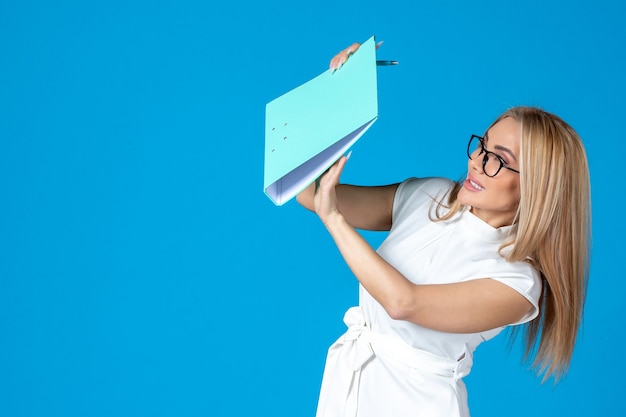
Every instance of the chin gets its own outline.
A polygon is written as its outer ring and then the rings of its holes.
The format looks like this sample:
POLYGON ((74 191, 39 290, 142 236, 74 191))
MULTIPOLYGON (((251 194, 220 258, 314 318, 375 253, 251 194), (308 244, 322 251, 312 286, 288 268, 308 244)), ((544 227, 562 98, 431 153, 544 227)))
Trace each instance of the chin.
POLYGON ((471 207, 471 196, 467 196, 468 192, 463 189, 462 189, 458 192, 457 196, 457 200, 460 204, 468 206, 469 204, 471 207))

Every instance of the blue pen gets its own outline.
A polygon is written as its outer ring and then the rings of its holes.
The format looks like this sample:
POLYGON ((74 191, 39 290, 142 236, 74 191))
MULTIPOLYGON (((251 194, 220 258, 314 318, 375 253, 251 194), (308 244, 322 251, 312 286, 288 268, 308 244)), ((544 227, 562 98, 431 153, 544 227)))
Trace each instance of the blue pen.
POLYGON ((398 63, 398 61, 388 60, 377 60, 376 63, 377 66, 386 66, 397 65, 398 63))

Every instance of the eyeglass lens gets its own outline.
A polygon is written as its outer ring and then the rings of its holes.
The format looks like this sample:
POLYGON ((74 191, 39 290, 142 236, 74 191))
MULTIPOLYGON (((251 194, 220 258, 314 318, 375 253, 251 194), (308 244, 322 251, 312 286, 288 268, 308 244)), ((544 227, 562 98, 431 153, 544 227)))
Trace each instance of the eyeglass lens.
POLYGON ((496 175, 500 170, 502 166, 502 163, 496 155, 484 149, 482 141, 477 136, 473 136, 470 141, 468 148, 468 156, 472 159, 480 158, 478 159, 482 164, 483 169, 486 175, 492 177, 496 175))

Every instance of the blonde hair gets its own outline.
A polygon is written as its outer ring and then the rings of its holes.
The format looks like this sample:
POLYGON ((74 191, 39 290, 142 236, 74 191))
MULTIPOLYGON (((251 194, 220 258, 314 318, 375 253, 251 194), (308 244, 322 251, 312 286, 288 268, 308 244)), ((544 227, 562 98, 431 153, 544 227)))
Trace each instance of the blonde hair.
MULTIPOLYGON (((525 360, 533 358, 532 365, 539 374, 544 374, 544 381, 551 376, 559 380, 568 370, 582 317, 589 273, 591 225, 590 181, 586 154, 580 138, 573 128, 557 116, 534 107, 514 107, 501 114, 490 127, 506 117, 511 117, 521 124, 520 159, 520 185, 521 195, 516 216, 517 230, 511 241, 504 243, 501 248, 510 247, 503 256, 510 262, 521 261, 529 262, 541 273, 543 287, 539 316, 525 326, 525 360)), ((438 201, 437 216, 439 220, 449 219, 464 207, 456 198, 460 187, 458 183, 448 195, 448 205, 438 201), (443 206, 448 209, 445 214, 440 213, 443 206)))

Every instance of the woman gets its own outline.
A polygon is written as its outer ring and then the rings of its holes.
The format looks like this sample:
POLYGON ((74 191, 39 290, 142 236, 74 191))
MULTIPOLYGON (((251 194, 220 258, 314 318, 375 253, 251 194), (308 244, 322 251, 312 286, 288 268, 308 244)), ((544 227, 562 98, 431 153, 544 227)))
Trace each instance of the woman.
MULTIPOLYGON (((468 172, 466 178, 458 183, 442 178, 412 178, 397 184, 368 188, 338 183, 347 158, 342 156, 323 176, 296 197, 300 204, 316 213, 327 228, 345 260, 360 283, 360 306, 349 309, 344 318, 348 329, 329 350, 317 412, 317 417, 342 416, 469 416, 466 391, 462 379, 471 369, 473 352, 478 344, 497 335, 506 326, 526 324, 527 355, 534 353, 533 366, 546 377, 560 378, 568 369, 583 309, 589 265, 590 207, 589 173, 584 149, 578 134, 560 118, 537 108, 515 107, 499 116, 482 137, 472 135, 468 145, 468 172), (376 252, 354 229, 389 230, 388 236, 376 252)), ((331 60, 331 69, 338 69, 360 45, 355 43, 331 60)))

